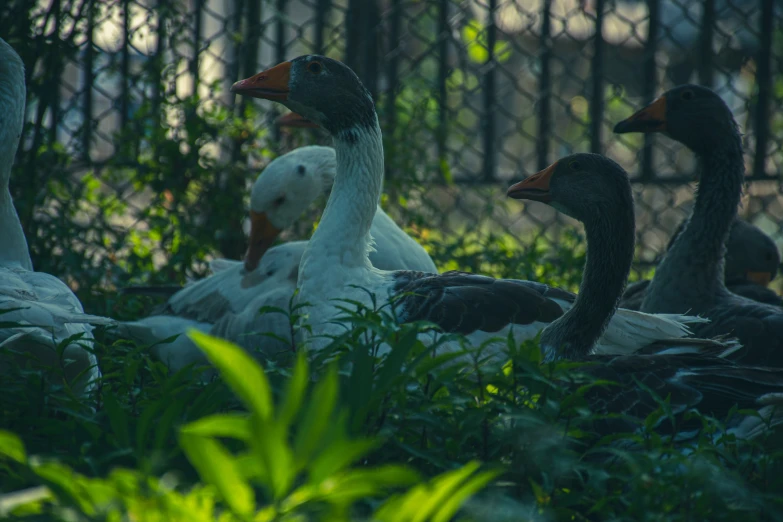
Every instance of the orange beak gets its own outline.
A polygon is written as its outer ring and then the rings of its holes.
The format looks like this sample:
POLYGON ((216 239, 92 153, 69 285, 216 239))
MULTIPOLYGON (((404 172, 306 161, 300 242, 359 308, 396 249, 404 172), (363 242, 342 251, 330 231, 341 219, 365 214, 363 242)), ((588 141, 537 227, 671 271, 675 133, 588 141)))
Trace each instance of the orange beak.
POLYGON ((273 225, 264 212, 258 212, 250 211, 251 224, 248 249, 245 258, 244 264, 247 271, 251 271, 255 270, 266 251, 270 248, 281 231, 273 225))
POLYGON ((304 128, 318 128, 318 125, 298 114, 299 113, 290 112, 277 119, 277 124, 281 127, 304 128))
POLYGON ((616 124, 613 131, 618 134, 634 132, 640 132, 644 133, 666 131, 666 100, 665 96, 661 96, 651 103, 628 118, 616 124))
POLYGON ((291 62, 284 62, 244 80, 239 81, 232 85, 231 92, 252 97, 266 99, 274 101, 286 101, 288 97, 290 76, 291 62))
POLYGON ((747 272, 746 275, 747 280, 756 284, 763 286, 767 286, 772 279, 772 274, 768 272, 747 272))
POLYGON ((516 199, 524 199, 546 203, 549 203, 553 200, 549 191, 550 185, 550 180, 557 166, 557 161, 545 169, 511 186, 507 191, 507 196, 516 199))

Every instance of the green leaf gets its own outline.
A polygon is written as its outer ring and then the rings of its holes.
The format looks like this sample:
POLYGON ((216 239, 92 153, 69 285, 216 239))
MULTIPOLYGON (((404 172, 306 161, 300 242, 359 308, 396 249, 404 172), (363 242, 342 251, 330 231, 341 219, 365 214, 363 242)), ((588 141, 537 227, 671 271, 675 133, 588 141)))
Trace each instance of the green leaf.
POLYGON ((342 470, 371 451, 378 444, 377 440, 366 438, 357 440, 338 440, 329 446, 327 450, 321 453, 308 467, 311 480, 316 483, 326 480, 329 476, 342 470))
POLYGON ((452 517, 466 499, 471 495, 476 493, 497 475, 497 471, 486 471, 478 474, 469 479, 479 468, 480 462, 472 461, 461 468, 441 474, 427 483, 416 486, 403 495, 392 497, 383 504, 375 514, 377 520, 393 522, 399 521, 422 522, 429 520, 444 522, 452 517))
POLYGON ((455 491, 448 495, 444 502, 439 505, 436 512, 432 517, 432 522, 448 522, 462 506, 465 501, 483 488, 491 481, 500 474, 500 470, 489 470, 477 474, 472 477, 455 491))
POLYGON ((278 422, 282 425, 287 427, 291 424, 301 408, 301 404, 306 392, 309 378, 309 371, 308 362, 304 351, 300 351, 297 356, 292 375, 288 381, 284 396, 284 401, 279 410, 278 422))
POLYGON ((205 352, 211 363, 217 367, 225 381, 243 402, 249 410, 265 420, 271 420, 273 409, 271 390, 266 376, 262 368, 254 359, 238 346, 229 342, 203 333, 194 329, 189 329, 188 335, 200 349, 205 352))
POLYGON ((215 440, 190 433, 183 427, 179 438, 181 447, 191 463, 195 467, 203 481, 213 485, 218 491, 226 503, 234 512, 245 515, 251 514, 255 507, 255 496, 251 488, 244 480, 234 460, 222 444, 215 440))
POLYGON ((109 423, 115 439, 118 443, 120 448, 126 448, 130 447, 128 416, 112 393, 107 393, 104 397, 104 409, 108 417, 109 423))
POLYGON ((297 473, 297 469, 294 464, 294 457, 291 449, 287 443, 288 435, 287 427, 275 421, 265 421, 254 415, 251 419, 252 433, 250 442, 257 459, 264 464, 265 472, 261 478, 276 501, 285 497, 289 492, 297 473))
POLYGON ((216 414, 205 417, 184 426, 181 429, 191 434, 206 437, 229 437, 241 440, 250 440, 251 434, 248 415, 241 413, 227 413, 225 414, 216 414))
POLYGON ((333 364, 314 388, 310 396, 309 403, 297 432, 294 444, 294 452, 297 462, 297 469, 301 469, 315 451, 318 446, 323 444, 322 436, 326 432, 336 404, 338 388, 338 376, 336 368, 333 364))
POLYGON ((0 454, 5 456, 20 463, 25 463, 27 460, 26 452, 22 440, 15 434, 5 430, 0 430, 0 454))

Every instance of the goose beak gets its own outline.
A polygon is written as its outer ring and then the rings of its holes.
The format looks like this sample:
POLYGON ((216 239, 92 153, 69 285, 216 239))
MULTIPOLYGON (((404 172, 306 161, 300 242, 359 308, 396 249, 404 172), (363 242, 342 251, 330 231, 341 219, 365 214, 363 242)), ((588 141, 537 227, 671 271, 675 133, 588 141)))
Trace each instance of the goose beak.
POLYGON ((746 275, 747 280, 756 284, 763 286, 767 286, 772 279, 770 272, 747 272, 746 275))
POLYGON ((290 112, 277 119, 277 123, 280 127, 303 128, 317 128, 318 125, 298 114, 293 112, 290 112))
POLYGON ((275 227, 268 218, 267 214, 263 212, 255 212, 251 210, 250 213, 251 224, 248 249, 246 254, 244 263, 245 269, 249 272, 255 270, 266 251, 271 247, 281 230, 275 227))
POLYGON ((257 74, 249 78, 234 83, 231 88, 231 92, 247 96, 281 102, 288 100, 291 62, 284 62, 257 74))
POLYGON ((661 96, 651 103, 628 118, 616 124, 613 131, 618 134, 634 132, 642 132, 642 133, 666 131, 666 100, 665 96, 661 96))
POLYGON ((549 191, 551 177, 556 170, 557 161, 545 169, 511 186, 507 191, 507 196, 516 199, 524 199, 546 203, 549 203, 553 200, 549 191))

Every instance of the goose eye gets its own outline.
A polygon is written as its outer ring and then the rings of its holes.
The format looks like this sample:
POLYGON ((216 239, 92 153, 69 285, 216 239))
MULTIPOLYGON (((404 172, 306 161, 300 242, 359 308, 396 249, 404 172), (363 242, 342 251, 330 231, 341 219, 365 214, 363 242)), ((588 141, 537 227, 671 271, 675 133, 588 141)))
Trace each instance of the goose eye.
POLYGON ((685 100, 691 100, 694 96, 694 92, 691 90, 685 90, 681 95, 682 99, 685 100))
POLYGON ((297 168, 297 172, 298 174, 303 176, 306 172, 306 169, 304 165, 298 165, 297 168))
POLYGON ((579 162, 575 160, 569 163, 569 167, 570 169, 575 171, 580 170, 581 166, 579 162))
POLYGON ((281 205, 285 202, 285 196, 278 196, 273 202, 273 204, 277 207, 281 205))
POLYGON ((316 61, 311 61, 307 66, 307 70, 310 72, 314 74, 320 74, 322 71, 322 66, 320 62, 316 61))

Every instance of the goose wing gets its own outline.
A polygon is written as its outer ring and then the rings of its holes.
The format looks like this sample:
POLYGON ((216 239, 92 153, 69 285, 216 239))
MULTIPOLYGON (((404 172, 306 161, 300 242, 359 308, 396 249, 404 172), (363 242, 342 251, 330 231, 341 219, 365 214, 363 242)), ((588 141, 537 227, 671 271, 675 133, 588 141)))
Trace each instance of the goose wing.
POLYGON ((452 333, 469 334, 477 331, 496 332, 511 324, 526 325, 536 322, 548 323, 563 315, 563 310, 554 298, 573 300, 573 294, 535 282, 505 279, 501 279, 455 271, 436 274, 408 271, 396 272, 393 290, 398 299, 396 303, 400 321, 407 322, 425 320, 435 323, 445 331, 452 333))

